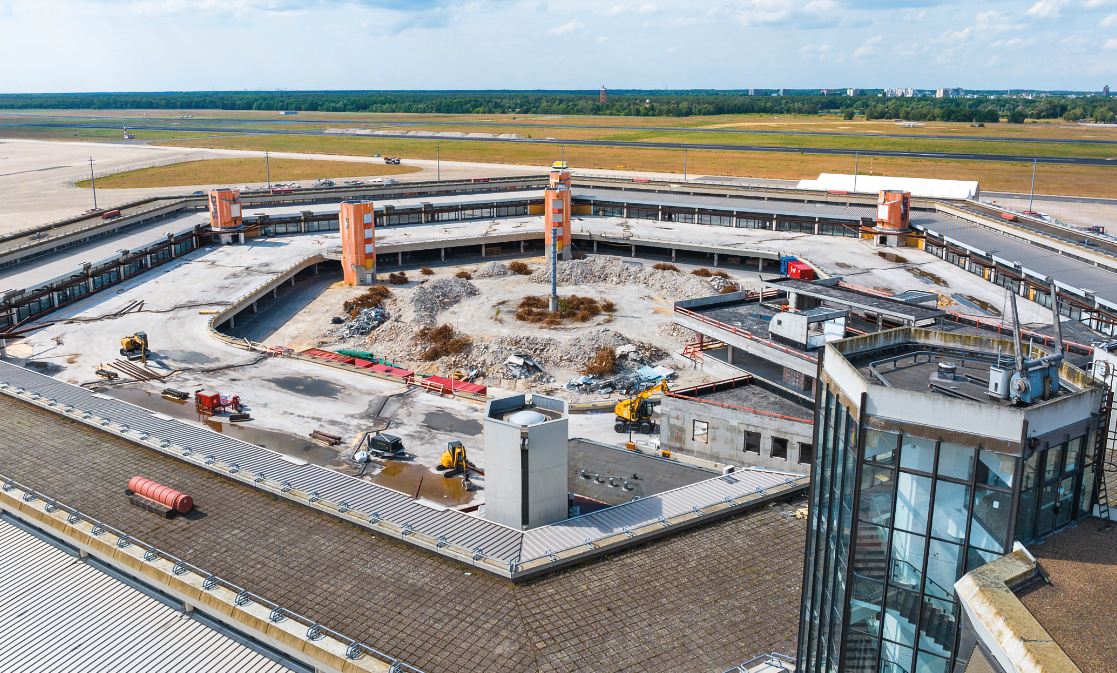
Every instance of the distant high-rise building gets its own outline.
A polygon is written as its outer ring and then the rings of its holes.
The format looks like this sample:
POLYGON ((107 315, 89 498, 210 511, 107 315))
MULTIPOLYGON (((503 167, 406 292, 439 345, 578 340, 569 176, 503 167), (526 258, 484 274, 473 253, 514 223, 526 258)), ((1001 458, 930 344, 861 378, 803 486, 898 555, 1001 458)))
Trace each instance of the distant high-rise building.
POLYGON ((1106 97, 1110 96, 1110 89, 1108 85, 1105 85, 1102 90, 1102 95, 1106 97))
POLYGON ((777 91, 779 92, 775 95, 782 96, 786 95, 785 90, 786 89, 781 88, 777 91))
POLYGON ((603 84, 599 93, 599 102, 603 103, 607 102, 607 92, 606 88, 603 84))
POLYGON ((831 89, 824 88, 820 90, 821 95, 829 95, 833 92, 832 91, 831 89))
POLYGON ((962 95, 962 88, 941 88, 936 90, 936 98, 956 98, 962 95))
POLYGON ((850 97, 860 96, 863 92, 857 88, 848 88, 846 91, 846 95, 850 97))
POLYGON ((755 89, 750 89, 749 88, 748 93, 749 96, 753 96, 758 95, 757 90, 755 89))

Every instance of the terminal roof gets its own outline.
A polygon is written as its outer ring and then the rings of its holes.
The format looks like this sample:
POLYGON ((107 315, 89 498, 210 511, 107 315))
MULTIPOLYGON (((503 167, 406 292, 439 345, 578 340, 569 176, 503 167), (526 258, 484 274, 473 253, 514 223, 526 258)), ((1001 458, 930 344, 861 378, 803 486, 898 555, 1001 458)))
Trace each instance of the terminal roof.
POLYGON ((766 506, 523 583, 514 585, 246 487, 202 469, 0 395, 0 414, 5 420, 6 435, 0 445, 0 465, 5 476, 258 594, 430 673, 476 670, 535 672, 625 670, 697 672, 721 671, 758 652, 794 650, 806 524, 792 515, 798 504, 766 506), (129 479, 140 473, 193 495, 200 515, 167 521, 131 506, 122 492, 129 479))
POLYGON ((943 310, 929 306, 866 293, 837 285, 838 279, 810 282, 792 278, 783 278, 762 283, 766 289, 771 288, 818 299, 833 305, 838 305, 862 311, 868 311, 881 314, 888 318, 918 324, 928 322, 947 313, 943 310))

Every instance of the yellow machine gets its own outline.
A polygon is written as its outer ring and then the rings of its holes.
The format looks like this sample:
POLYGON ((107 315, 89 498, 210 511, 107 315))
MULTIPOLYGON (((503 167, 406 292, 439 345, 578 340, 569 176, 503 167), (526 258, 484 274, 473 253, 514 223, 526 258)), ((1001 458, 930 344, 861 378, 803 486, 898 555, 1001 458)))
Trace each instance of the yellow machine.
POLYGON ((464 473, 473 472, 484 476, 484 471, 476 467, 472 462, 468 460, 466 450, 461 441, 455 440, 449 442, 447 450, 443 453, 438 470, 444 472, 443 477, 450 478, 464 473))
POLYGON ((150 352, 148 338, 145 332, 138 332, 132 335, 126 336, 121 339, 121 345, 120 354, 131 360, 143 358, 150 352))
POLYGON ((648 399, 657 392, 665 392, 669 390, 665 378, 656 385, 641 392, 633 398, 621 400, 614 407, 616 418, 614 429, 617 433, 624 433, 634 430, 644 434, 652 434, 656 428, 652 416, 654 404, 648 399))

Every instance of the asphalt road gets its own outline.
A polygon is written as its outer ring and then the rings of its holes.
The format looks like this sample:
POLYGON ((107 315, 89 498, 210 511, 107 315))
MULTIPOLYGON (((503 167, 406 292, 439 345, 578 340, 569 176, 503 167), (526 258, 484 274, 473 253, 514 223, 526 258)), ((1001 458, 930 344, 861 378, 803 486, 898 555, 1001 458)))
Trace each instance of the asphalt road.
MULTIPOLYGON (((1117 140, 1040 138, 1034 137, 1008 137, 939 135, 892 133, 784 130, 766 129, 735 129, 652 126, 555 124, 531 123, 518 121, 498 122, 476 121, 406 121, 394 123, 356 121, 352 119, 301 119, 295 118, 268 120, 251 120, 227 118, 207 118, 199 121, 237 123, 292 124, 337 124, 371 126, 388 128, 402 126, 474 126, 493 127, 587 129, 677 132, 811 136, 955 140, 1065 144, 1117 145, 1117 140)), ((172 117, 115 117, 111 118, 76 115, 21 115, 17 113, 0 113, 0 117, 5 116, 38 117, 96 120, 110 119, 124 121, 171 121, 187 123, 193 120, 182 120, 172 117)))
MULTIPOLYGON (((973 153, 919 152, 888 150, 867 150, 848 148, 778 147, 777 146, 670 142, 656 141, 626 141, 583 139, 515 139, 458 137, 444 138, 419 138, 429 140, 560 145, 599 147, 620 147, 642 149, 681 149, 692 150, 852 156, 856 154, 878 157, 937 159, 994 162, 1038 163, 1064 165, 1117 166, 1117 158, 1062 157, 973 153)), ((328 134, 323 131, 311 130, 287 131, 274 129, 240 128, 228 128, 201 126, 166 125, 141 119, 129 127, 130 131, 150 130, 159 131, 229 133, 248 135, 293 135, 347 137, 343 134, 328 134)), ((7 126, 26 126, 56 128, 82 128, 115 129, 120 128, 118 124, 98 121, 70 124, 42 122, 36 123, 11 124, 7 126)), ((349 136, 354 137, 376 137, 393 140, 393 136, 349 136)))

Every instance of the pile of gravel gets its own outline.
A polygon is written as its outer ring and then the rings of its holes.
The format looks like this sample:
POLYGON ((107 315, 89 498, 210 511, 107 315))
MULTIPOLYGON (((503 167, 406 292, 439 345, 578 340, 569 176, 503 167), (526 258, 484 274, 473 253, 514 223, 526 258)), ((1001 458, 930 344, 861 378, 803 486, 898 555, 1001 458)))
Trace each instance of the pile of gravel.
MULTIPOLYGON (((593 257, 583 260, 559 261, 557 269, 559 285, 607 284, 612 285, 636 284, 645 286, 669 298, 677 300, 704 297, 720 291, 720 286, 715 288, 711 281, 730 282, 720 278, 704 279, 685 273, 666 270, 658 270, 642 264, 630 264, 613 257, 593 257)), ((528 279, 534 283, 550 283, 550 269, 536 270, 528 279)))
POLYGON ((513 274, 506 265, 500 262, 493 261, 484 264, 470 274, 475 278, 484 278, 503 277, 513 274))

